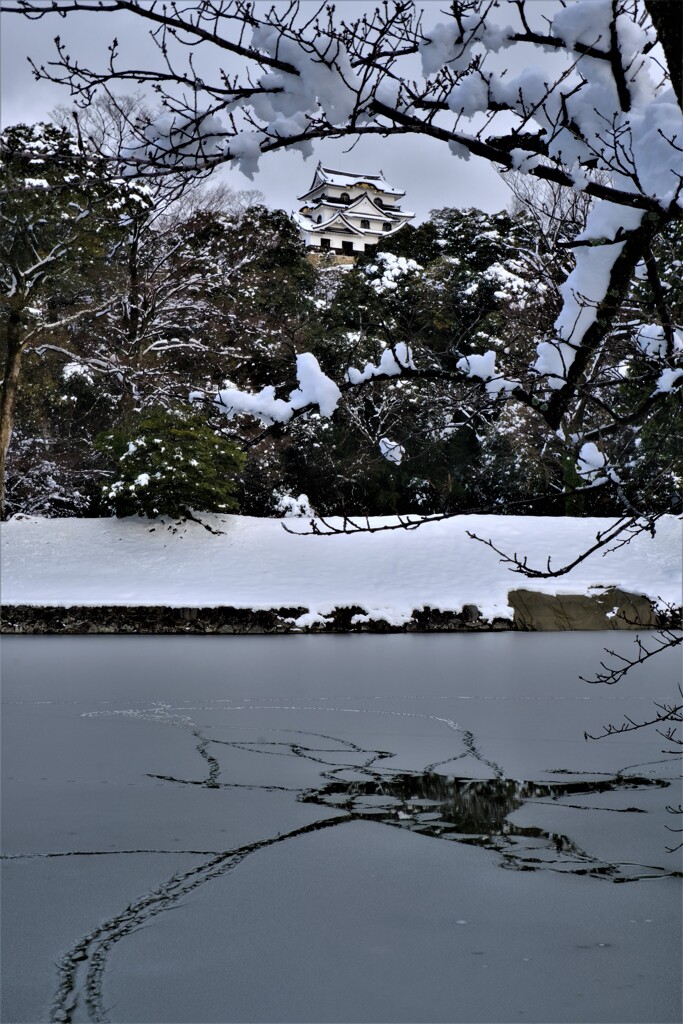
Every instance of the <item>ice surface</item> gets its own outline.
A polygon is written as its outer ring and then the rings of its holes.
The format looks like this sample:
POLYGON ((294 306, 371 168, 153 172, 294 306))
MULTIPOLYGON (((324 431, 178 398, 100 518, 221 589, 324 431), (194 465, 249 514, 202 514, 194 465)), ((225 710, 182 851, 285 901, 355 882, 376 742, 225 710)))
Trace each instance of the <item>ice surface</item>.
POLYGON ((675 652, 611 688, 591 687, 576 678, 598 664, 605 641, 624 654, 633 640, 623 635, 488 634, 476 636, 198 638, 98 637, 6 638, 3 644, 3 1020, 17 1022, 104 1017, 114 1022, 403 1022, 420 1020, 468 1024, 517 1019, 615 1024, 677 1021, 680 1004, 680 905, 664 805, 679 801, 678 762, 662 757, 660 737, 643 732, 587 745, 582 733, 625 714, 637 719, 670 694, 675 652), (579 787, 558 797, 543 794, 545 785, 579 787), (439 784, 460 783, 445 805, 439 784))

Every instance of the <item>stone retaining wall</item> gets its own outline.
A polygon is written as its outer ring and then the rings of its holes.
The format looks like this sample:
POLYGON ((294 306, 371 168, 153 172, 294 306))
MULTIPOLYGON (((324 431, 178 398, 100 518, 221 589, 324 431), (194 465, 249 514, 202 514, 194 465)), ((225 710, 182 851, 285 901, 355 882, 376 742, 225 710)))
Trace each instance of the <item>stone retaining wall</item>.
POLYGON ((0 631, 4 633, 57 634, 243 634, 400 632, 421 631, 466 631, 507 630, 515 628, 512 619, 496 619, 492 624, 480 618, 477 610, 472 607, 459 613, 425 609, 415 612, 413 620, 401 626, 395 626, 382 619, 352 622, 354 616, 363 614, 363 609, 356 607, 338 607, 326 620, 303 626, 296 626, 296 619, 310 611, 305 607, 282 608, 266 610, 248 610, 229 607, 211 608, 125 607, 55 607, 16 606, 3 609, 0 631))
POLYGON ((508 598, 515 616, 508 618, 483 619, 476 605, 466 604, 459 612, 427 608, 414 610, 411 620, 397 627, 381 619, 367 618, 360 607, 339 607, 324 620, 298 627, 296 620, 310 611, 303 607, 252 610, 229 607, 209 608, 178 608, 141 606, 67 607, 10 606, 3 609, 0 621, 0 632, 7 634, 204 634, 361 633, 534 631, 681 628, 681 609, 656 612, 648 598, 612 589, 593 595, 545 595, 523 590, 512 591, 508 598))

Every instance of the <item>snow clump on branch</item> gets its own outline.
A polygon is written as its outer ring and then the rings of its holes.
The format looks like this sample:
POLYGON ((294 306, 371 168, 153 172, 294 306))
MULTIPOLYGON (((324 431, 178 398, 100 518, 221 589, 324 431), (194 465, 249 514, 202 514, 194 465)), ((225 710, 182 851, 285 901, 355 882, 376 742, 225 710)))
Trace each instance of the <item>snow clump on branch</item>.
POLYGON ((279 121, 304 113, 315 113, 319 105, 331 123, 343 122, 351 117, 356 103, 356 93, 360 86, 359 76, 352 68, 348 53, 339 41, 325 40, 324 35, 301 33, 299 38, 286 37, 277 26, 262 25, 253 30, 252 46, 271 57, 292 65, 299 75, 280 70, 268 72, 259 79, 259 86, 267 88, 269 93, 259 95, 253 103, 257 116, 276 125, 279 121))
MULTIPOLYGON (((511 44, 515 29, 494 29, 480 9, 465 13, 458 24, 439 25, 424 34, 426 41, 420 48, 425 76, 448 71, 456 79, 446 99, 449 109, 468 118, 490 111, 492 103, 536 124, 546 159, 567 168, 579 191, 591 185, 591 167, 610 174, 611 186, 625 193, 644 194, 660 202, 663 211, 674 201, 681 205, 681 149, 683 145, 683 116, 670 83, 663 84, 655 56, 648 56, 656 37, 624 9, 616 13, 612 0, 573 3, 553 15, 549 35, 565 44, 566 74, 552 76, 532 66, 513 77, 483 69, 474 63, 478 53, 511 44), (608 59, 614 30, 620 69, 608 59)), ((554 325, 555 338, 539 341, 533 370, 546 377, 551 391, 564 387, 577 352, 605 300, 626 239, 641 227, 645 210, 601 200, 590 212, 585 230, 575 241, 576 266, 560 289, 564 306, 554 325)), ((526 173, 539 164, 539 158, 531 151, 519 149, 512 154, 513 165, 526 173)), ((455 142, 456 155, 464 147, 455 142)))
POLYGON ((376 377, 398 376, 406 369, 415 370, 411 349, 402 341, 390 348, 386 348, 381 357, 379 364, 367 362, 362 372, 353 366, 347 369, 346 376, 347 381, 353 385, 358 385, 376 377))
POLYGON ((379 442, 379 448, 382 455, 386 460, 396 465, 400 464, 405 454, 405 448, 399 443, 393 441, 386 437, 382 437, 379 442))
POLYGON ((516 380, 509 380, 497 374, 495 363, 497 354, 493 351, 489 351, 483 354, 473 354, 459 359, 456 364, 457 369, 471 378, 478 378, 486 382, 485 387, 489 396, 495 397, 502 392, 508 393, 516 388, 520 382, 516 380))
MULTIPOLYGON (((255 394, 232 388, 221 389, 213 400, 230 419, 239 414, 249 414, 258 418, 266 425, 289 422, 296 412, 310 405, 318 405, 323 416, 332 416, 341 397, 341 392, 335 383, 321 370, 317 360, 312 353, 304 353, 297 356, 297 377, 299 386, 290 393, 289 400, 276 398, 274 386, 267 386, 255 394)), ((189 397, 190 401, 202 400, 205 396, 200 392, 192 392, 189 397)))
POLYGON ((533 367, 537 372, 548 376, 548 385, 554 389, 561 388, 566 381, 567 374, 575 359, 577 350, 589 328, 596 320, 600 303, 605 299, 614 266, 624 247, 625 241, 615 242, 616 238, 623 236, 625 231, 635 231, 640 225, 644 211, 621 207, 607 202, 596 204, 588 215, 585 231, 577 236, 576 266, 559 288, 563 301, 562 309, 553 326, 558 338, 553 342, 543 341, 537 345, 538 357, 533 367))
POLYGON ((577 474, 591 486, 599 486, 611 480, 616 483, 620 483, 620 479, 614 468, 609 465, 606 457, 592 441, 583 444, 579 452, 576 466, 577 474))
MULTIPOLYGON (((649 358, 660 359, 667 356, 667 338, 663 327, 656 324, 644 324, 639 326, 636 335, 637 342, 644 355, 649 358)), ((677 331, 673 331, 673 354, 680 356, 683 351, 683 334, 677 331)))

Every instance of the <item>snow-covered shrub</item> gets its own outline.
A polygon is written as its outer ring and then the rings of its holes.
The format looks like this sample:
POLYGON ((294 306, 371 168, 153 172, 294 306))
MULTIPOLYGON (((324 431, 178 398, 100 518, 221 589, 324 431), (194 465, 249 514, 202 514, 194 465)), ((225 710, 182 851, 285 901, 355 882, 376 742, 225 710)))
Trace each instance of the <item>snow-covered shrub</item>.
POLYGON ((388 291, 395 291, 412 276, 418 275, 423 268, 413 259, 395 255, 389 252, 380 252, 376 254, 374 263, 365 267, 365 272, 370 280, 370 285, 378 295, 388 291))
POLYGON ((315 512, 311 506, 307 495, 302 493, 297 497, 285 492, 275 492, 273 496, 276 500, 276 510, 278 514, 285 518, 301 517, 310 518, 315 517, 315 512))
POLYGON ((113 460, 116 468, 112 479, 102 487, 103 504, 118 516, 139 515, 153 518, 161 515, 188 516, 194 511, 213 512, 234 511, 239 507, 234 493, 236 479, 244 464, 245 457, 233 442, 213 432, 201 415, 182 411, 157 409, 143 417, 133 431, 100 435, 95 445, 113 460))
POLYGON ((37 515, 49 518, 88 516, 95 499, 99 474, 94 455, 87 445, 63 438, 24 436, 22 432, 15 430, 9 455, 5 485, 5 513, 8 518, 17 514, 37 515))

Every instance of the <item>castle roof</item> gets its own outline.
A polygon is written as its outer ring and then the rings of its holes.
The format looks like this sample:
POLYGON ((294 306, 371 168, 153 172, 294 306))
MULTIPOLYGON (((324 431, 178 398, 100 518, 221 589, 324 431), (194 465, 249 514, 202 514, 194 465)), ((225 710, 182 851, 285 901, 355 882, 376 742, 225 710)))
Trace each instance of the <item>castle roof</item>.
POLYGON ((321 234, 335 230, 362 236, 369 232, 365 229, 360 228, 358 224, 355 224, 350 220, 342 212, 338 212, 324 222, 318 223, 311 220, 304 215, 294 213, 294 218, 299 227, 309 232, 321 234))
POLYGON ((320 187, 326 185, 347 188, 364 183, 372 186, 378 191, 394 196, 401 197, 405 195, 405 191, 394 188, 387 183, 381 170, 378 174, 366 174, 346 172, 324 167, 319 163, 316 169, 312 183, 309 191, 298 198, 302 200, 307 198, 320 187))
POLYGON ((329 214, 320 222, 315 221, 312 216, 302 212, 295 215, 296 220, 300 227, 310 232, 323 234, 336 226, 344 230, 350 229, 353 234, 376 234, 378 229, 361 227, 361 217, 366 214, 370 215, 368 210, 362 208, 369 204, 375 216, 385 222, 393 223, 392 232, 415 216, 412 212, 397 211, 376 205, 370 196, 360 196, 349 204, 335 204, 328 202, 318 207, 322 213, 329 214))

